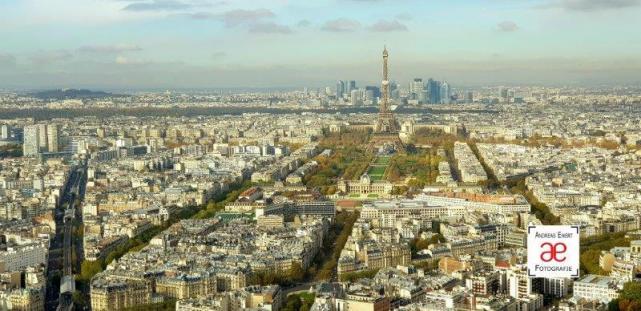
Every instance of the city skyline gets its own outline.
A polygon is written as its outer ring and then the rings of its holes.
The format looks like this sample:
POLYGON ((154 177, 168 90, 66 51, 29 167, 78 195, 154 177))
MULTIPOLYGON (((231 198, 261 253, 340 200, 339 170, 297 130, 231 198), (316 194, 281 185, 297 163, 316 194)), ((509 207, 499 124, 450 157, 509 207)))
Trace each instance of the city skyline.
POLYGON ((413 1, 308 1, 301 3, 286 1, 127 0, 63 1, 26 0, 0 2, 0 36, 4 39, 0 51, 0 89, 94 88, 103 89, 124 89, 191 88, 206 89, 244 87, 318 87, 334 85, 336 80, 347 76, 363 85, 377 85, 379 48, 385 43, 395 56, 390 71, 395 80, 404 83, 416 77, 453 81, 463 86, 511 84, 549 85, 566 85, 639 84, 641 42, 635 36, 635 16, 641 12, 641 1, 629 0, 491 1, 468 1, 456 4, 413 1))

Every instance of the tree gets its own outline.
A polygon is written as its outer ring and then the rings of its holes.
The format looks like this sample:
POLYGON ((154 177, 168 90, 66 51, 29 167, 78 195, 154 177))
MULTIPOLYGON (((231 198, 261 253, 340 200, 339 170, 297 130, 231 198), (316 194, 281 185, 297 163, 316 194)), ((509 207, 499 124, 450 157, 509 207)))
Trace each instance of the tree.
POLYGON ((430 238, 430 242, 428 243, 433 244, 443 243, 446 241, 444 236, 439 233, 437 233, 430 238))
POLYGON ((96 274, 102 271, 103 269, 103 262, 100 260, 94 261, 84 260, 81 264, 81 268, 80 279, 88 281, 96 274))
POLYGON ((424 239, 420 239, 416 244, 416 247, 417 251, 424 250, 428 248, 431 243, 430 242, 430 241, 424 239))
POLYGON ((641 283, 637 282, 629 282, 624 285, 624 287, 618 298, 632 300, 641 302, 641 283))
POLYGON ((631 300, 626 311, 641 311, 641 301, 637 300, 631 300))
POLYGON ((619 299, 614 299, 608 303, 608 311, 618 311, 619 309, 619 299))
POLYGON ((287 297, 287 302, 284 308, 283 307, 283 311, 297 311, 301 309, 301 302, 298 296, 296 295, 291 295, 287 297))
POLYGON ((295 262, 291 265, 290 270, 288 274, 289 274, 290 279, 297 281, 301 280, 305 277, 305 272, 302 268, 301 264, 297 262, 295 262))
POLYGON ((394 164, 395 165, 391 165, 388 169, 388 180, 392 181, 396 181, 400 180, 401 176, 400 170, 399 170, 398 166, 394 164))

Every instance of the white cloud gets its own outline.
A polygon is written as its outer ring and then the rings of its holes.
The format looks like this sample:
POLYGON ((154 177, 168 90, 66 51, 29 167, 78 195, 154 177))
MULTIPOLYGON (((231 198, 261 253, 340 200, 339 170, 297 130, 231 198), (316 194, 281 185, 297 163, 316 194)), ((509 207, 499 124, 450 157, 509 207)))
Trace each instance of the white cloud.
POLYGON ((511 21, 504 21, 498 24, 497 23, 497 28, 499 31, 506 32, 513 32, 518 30, 519 28, 517 24, 515 22, 511 21))
POLYGON ((130 59, 130 58, 123 56, 117 56, 115 59, 115 63, 121 65, 143 65, 150 64, 151 62, 134 59, 130 59))
POLYGON ((380 20, 368 28, 370 31, 379 32, 385 32, 402 31, 406 31, 408 30, 407 26, 403 24, 396 20, 380 20))
POLYGON ((352 32, 357 30, 362 26, 358 21, 351 19, 344 18, 341 18, 328 21, 320 28, 324 31, 333 32, 352 32))
POLYGON ((102 53, 107 54, 127 52, 136 51, 140 51, 143 49, 137 45, 125 44, 118 44, 114 45, 91 45, 81 46, 78 50, 79 52, 88 53, 102 53))
POLYGON ((616 9, 621 9, 633 7, 641 6, 641 0, 556 0, 543 6, 552 7, 559 7, 571 11, 581 11, 586 12, 607 10, 616 9))
POLYGON ((249 31, 251 33, 269 33, 288 34, 292 33, 292 29, 288 26, 275 23, 271 22, 266 22, 268 23, 260 23, 254 24, 250 26, 249 31))
POLYGON ((30 59, 35 65, 39 66, 43 66, 52 64, 72 60, 73 56, 69 51, 65 50, 54 50, 50 51, 40 51, 31 56, 30 59))

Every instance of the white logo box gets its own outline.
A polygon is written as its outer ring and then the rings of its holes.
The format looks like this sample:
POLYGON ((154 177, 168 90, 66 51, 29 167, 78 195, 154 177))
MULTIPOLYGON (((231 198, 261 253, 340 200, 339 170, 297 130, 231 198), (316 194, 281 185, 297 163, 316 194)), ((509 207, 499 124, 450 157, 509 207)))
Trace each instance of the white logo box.
POLYGON ((555 225, 542 225, 540 226, 529 226, 527 239, 528 261, 528 274, 530 277, 553 278, 575 278, 579 277, 580 262, 580 232, 578 226, 555 225))

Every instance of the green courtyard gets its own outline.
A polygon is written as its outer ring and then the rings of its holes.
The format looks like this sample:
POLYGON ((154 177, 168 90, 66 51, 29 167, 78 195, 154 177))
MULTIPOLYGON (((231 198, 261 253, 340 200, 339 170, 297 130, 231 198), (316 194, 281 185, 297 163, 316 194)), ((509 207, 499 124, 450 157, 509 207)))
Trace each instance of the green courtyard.
POLYGON ((375 165, 387 165, 390 163, 391 159, 391 157, 389 156, 379 156, 374 160, 372 164, 375 165))
POLYGON ((386 170, 391 160, 391 157, 384 156, 376 157, 369 167, 367 172, 370 177, 372 181, 378 181, 384 179, 386 170))
POLYGON ((386 168, 386 166, 370 166, 368 170, 368 176, 369 174, 371 180, 374 181, 378 181, 383 179, 385 174, 386 168))

